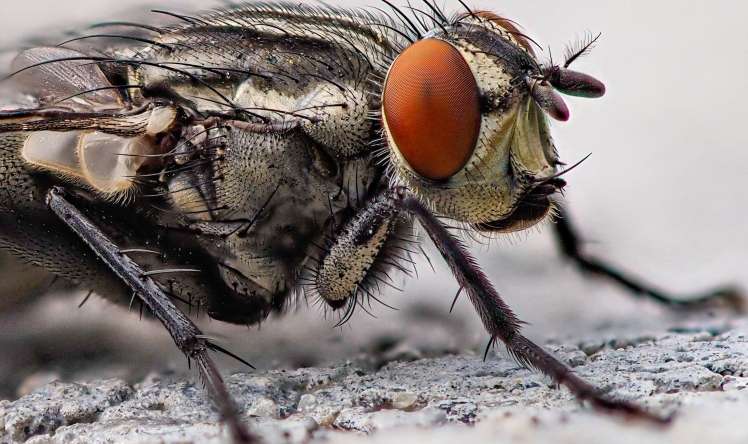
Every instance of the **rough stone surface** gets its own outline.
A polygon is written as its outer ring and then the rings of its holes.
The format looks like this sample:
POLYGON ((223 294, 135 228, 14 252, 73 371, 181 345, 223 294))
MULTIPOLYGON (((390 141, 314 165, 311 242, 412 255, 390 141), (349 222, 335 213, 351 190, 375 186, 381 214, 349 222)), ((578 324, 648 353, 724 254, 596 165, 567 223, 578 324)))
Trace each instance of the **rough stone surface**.
MULTIPOLYGON (((470 442, 545 442, 551 438, 556 442, 699 442, 748 443, 748 427, 735 422, 738 412, 748 411, 748 322, 717 329, 678 328, 655 335, 622 337, 606 340, 583 339, 545 346, 575 368, 576 372, 618 397, 634 401, 661 415, 677 414, 674 424, 666 429, 609 417, 580 406, 565 389, 557 390, 545 377, 523 368, 502 354, 492 354, 486 362, 476 355, 446 355, 434 358, 390 362, 375 370, 351 361, 334 367, 237 373, 227 377, 228 387, 241 406, 245 416, 269 443, 340 442, 451 442, 458 438, 470 442)), ((132 387, 118 379, 79 383, 52 382, 13 402, 0 402, 2 442, 57 443, 127 442, 226 442, 227 436, 200 386, 173 375, 152 375, 132 387)))

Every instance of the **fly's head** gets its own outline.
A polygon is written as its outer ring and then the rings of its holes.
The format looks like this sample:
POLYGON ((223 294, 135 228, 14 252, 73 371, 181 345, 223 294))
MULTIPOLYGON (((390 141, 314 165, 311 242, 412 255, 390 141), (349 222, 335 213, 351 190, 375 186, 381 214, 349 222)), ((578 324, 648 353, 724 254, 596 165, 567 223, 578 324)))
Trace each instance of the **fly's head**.
POLYGON ((439 214, 470 224, 481 230, 498 232, 522 230, 542 220, 550 211, 552 204, 550 197, 565 185, 557 170, 560 163, 549 130, 548 117, 561 121, 569 120, 569 111, 560 94, 599 98, 605 91, 604 85, 590 76, 568 69, 571 62, 587 51, 594 41, 569 54, 564 65, 542 64, 537 60, 529 38, 523 35, 512 22, 487 11, 462 15, 448 26, 441 27, 403 50, 390 66, 382 92, 382 118, 395 178, 426 202, 439 214))

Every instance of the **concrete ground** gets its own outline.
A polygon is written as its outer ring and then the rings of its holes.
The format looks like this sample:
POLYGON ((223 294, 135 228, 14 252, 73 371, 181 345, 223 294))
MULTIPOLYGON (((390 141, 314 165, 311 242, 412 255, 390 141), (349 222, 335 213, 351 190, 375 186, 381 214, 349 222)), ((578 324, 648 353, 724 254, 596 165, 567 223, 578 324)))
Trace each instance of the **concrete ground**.
MULTIPOLYGON (((313 442, 548 442, 748 442, 748 425, 739 419, 747 412, 745 319, 722 311, 700 314, 672 312, 645 301, 636 300, 608 282, 586 279, 557 255, 548 228, 474 247, 480 260, 507 301, 528 324, 526 333, 571 363, 580 374, 661 414, 678 413, 675 423, 666 429, 619 421, 578 407, 565 390, 551 389, 547 380, 518 366, 501 352, 482 363, 480 355, 487 339, 467 300, 461 300, 452 315, 447 312, 457 286, 426 242, 437 271, 421 261, 418 279, 404 280, 404 293, 389 292, 382 297, 400 311, 375 306, 376 320, 360 312, 346 328, 338 329, 311 305, 250 330, 201 319, 204 330, 260 368, 254 373, 229 360, 220 361, 233 393, 269 441, 313 442)), ((748 194, 745 190, 748 138, 744 120, 748 100, 745 5, 704 1, 621 2, 486 2, 475 2, 519 21, 538 41, 552 43, 553 54, 561 54, 562 45, 587 30, 604 32, 598 48, 577 66, 607 81, 609 93, 604 100, 569 99, 573 121, 553 128, 561 157, 571 163, 590 152, 594 155, 570 176, 567 199, 591 251, 644 278, 685 296, 726 282, 748 289, 748 194)), ((59 294, 0 314, 0 400, 0 441, 65 442, 219 442, 225 435, 195 379, 161 327, 96 298, 77 310, 82 294, 59 294)), ((37 0, 2 6, 0 47, 10 46, 13 37, 78 23, 127 18, 140 2, 63 1, 37 0)), ((167 7, 189 9, 180 2, 166 3, 167 7)))
MULTIPOLYGON (((506 356, 492 355, 485 361, 473 353, 422 358, 416 350, 401 349, 387 361, 372 362, 370 354, 334 366, 238 373, 228 376, 228 386, 246 418, 267 443, 374 443, 467 442, 578 443, 617 442, 744 443, 748 438, 748 430, 736 420, 748 406, 748 322, 703 321, 688 327, 683 326, 651 335, 595 335, 585 339, 550 343, 546 346, 583 376, 621 399, 631 400, 664 417, 676 414, 673 424, 666 426, 605 416, 579 405, 568 392, 555 388, 548 379, 522 368, 506 356)), ((55 443, 144 442, 184 443, 227 442, 228 437, 200 386, 178 374, 154 373, 132 385, 119 378, 58 382, 43 385, 16 401, 0 401, 0 442, 55 443)))

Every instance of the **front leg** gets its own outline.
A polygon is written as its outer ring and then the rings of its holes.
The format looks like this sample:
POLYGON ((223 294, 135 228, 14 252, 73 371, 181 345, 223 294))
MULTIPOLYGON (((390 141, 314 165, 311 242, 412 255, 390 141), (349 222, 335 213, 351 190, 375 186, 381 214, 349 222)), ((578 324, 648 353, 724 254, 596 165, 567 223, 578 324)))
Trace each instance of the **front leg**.
POLYGON ((580 400, 589 402, 594 406, 603 410, 635 417, 648 419, 660 423, 669 421, 654 416, 642 410, 634 404, 609 398, 599 389, 578 376, 567 366, 521 334, 521 322, 511 309, 502 299, 462 242, 450 234, 446 227, 416 198, 402 193, 399 204, 402 208, 415 216, 428 234, 477 310, 487 331, 491 334, 490 346, 501 340, 506 346, 509 353, 523 365, 535 368, 549 376, 557 383, 565 386, 580 400))
POLYGON ((637 279, 625 273, 608 263, 585 252, 583 242, 578 235, 565 209, 559 205, 557 209, 557 215, 554 226, 554 230, 559 248, 564 255, 573 261, 576 266, 584 272, 608 279, 629 291, 632 295, 647 298, 664 305, 683 308, 703 308, 713 304, 723 303, 736 311, 743 311, 745 302, 739 292, 734 288, 726 287, 695 295, 677 296, 658 289, 654 286, 637 279))
POLYGON ((227 352, 208 341, 198 327, 172 303, 169 297, 143 269, 125 254, 96 226, 80 211, 76 207, 66 200, 60 188, 54 188, 47 194, 47 205, 73 232, 79 236, 107 267, 129 287, 161 322, 170 334, 176 344, 189 360, 194 360, 205 383, 223 419, 229 426, 236 442, 243 443, 257 442, 257 438, 249 433, 239 418, 237 410, 213 361, 209 354, 210 350, 227 352))
POLYGON ((398 266, 387 261, 387 247, 394 242, 393 235, 407 222, 399 218, 401 212, 390 194, 384 194, 376 197, 345 225, 325 249, 314 273, 312 285, 315 292, 334 309, 347 308, 341 318, 341 323, 347 322, 357 304, 362 303, 358 297, 362 293, 375 298, 370 291, 370 285, 377 285, 377 279, 387 279, 386 273, 377 267, 398 266), (382 272, 384 278, 379 277, 378 272, 382 272))

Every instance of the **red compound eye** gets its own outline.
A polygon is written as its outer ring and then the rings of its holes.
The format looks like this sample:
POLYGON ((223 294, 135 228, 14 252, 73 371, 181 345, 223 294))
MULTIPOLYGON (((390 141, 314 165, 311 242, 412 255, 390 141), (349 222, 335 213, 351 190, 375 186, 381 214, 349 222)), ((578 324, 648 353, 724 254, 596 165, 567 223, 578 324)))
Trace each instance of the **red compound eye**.
POLYGON ((436 39, 427 39, 418 42, 406 49, 394 62, 388 75, 383 94, 383 113, 388 132, 400 153, 416 173, 431 180, 445 180, 460 171, 470 159, 475 148, 480 128, 481 118, 478 87, 474 76, 467 63, 458 50, 449 43, 436 39))

